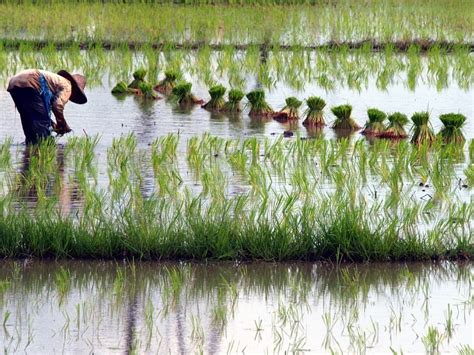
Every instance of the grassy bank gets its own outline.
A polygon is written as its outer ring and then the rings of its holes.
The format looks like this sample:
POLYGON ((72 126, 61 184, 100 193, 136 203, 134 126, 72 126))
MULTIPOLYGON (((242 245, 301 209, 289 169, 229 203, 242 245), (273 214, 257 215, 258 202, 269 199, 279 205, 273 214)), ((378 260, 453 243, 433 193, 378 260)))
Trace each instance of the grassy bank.
POLYGON ((1 155, 2 189, 0 225, 0 255, 5 257, 109 258, 166 259, 229 259, 371 261, 416 260, 446 258, 472 258, 474 208, 469 196, 470 177, 474 148, 471 140, 470 157, 465 166, 464 151, 455 146, 444 146, 438 141, 430 148, 424 146, 417 148, 404 141, 393 144, 385 140, 368 147, 362 140, 353 146, 347 141, 303 140, 227 140, 207 135, 188 139, 185 153, 180 152, 179 136, 162 137, 146 149, 138 149, 135 136, 126 136, 115 140, 107 152, 106 171, 101 171, 93 148, 99 142, 91 138, 73 139, 64 147, 46 144, 22 158, 23 162, 18 172, 7 141, 3 146, 1 155))
POLYGON ((453 43, 471 43, 473 39, 472 24, 474 19, 472 11, 467 11, 471 5, 469 1, 438 0, 434 1, 409 1, 376 0, 370 1, 339 1, 307 3, 301 2, 292 6, 275 6, 274 2, 262 4, 245 1, 239 5, 229 5, 225 2, 213 2, 213 5, 183 6, 168 3, 160 4, 127 3, 63 2, 54 1, 30 3, 0 2, 0 31, 2 40, 16 40, 23 39, 44 42, 71 42, 89 44, 97 43, 101 44, 114 43, 199 46, 205 44, 257 45, 262 44, 277 46, 315 46, 326 43, 356 43, 367 40, 373 43, 429 43, 433 41, 453 43))

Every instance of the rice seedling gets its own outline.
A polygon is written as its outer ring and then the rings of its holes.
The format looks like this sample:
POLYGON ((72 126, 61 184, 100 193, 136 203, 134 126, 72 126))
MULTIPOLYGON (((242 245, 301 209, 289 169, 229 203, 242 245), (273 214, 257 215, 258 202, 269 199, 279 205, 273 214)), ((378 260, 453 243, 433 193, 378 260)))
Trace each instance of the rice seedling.
POLYGON ((425 347, 426 352, 431 355, 438 354, 439 352, 439 347, 442 340, 442 335, 438 332, 437 328, 433 326, 429 326, 427 332, 427 333, 422 339, 422 341, 425 347))
POLYGON ((471 345, 467 344, 459 346, 458 345, 457 350, 459 355, 471 355, 474 353, 474 349, 471 345))
POLYGON ((445 323, 445 328, 446 334, 448 339, 452 337, 454 330, 453 317, 453 313, 449 304, 446 312, 445 313, 446 318, 445 323))
POLYGON ((352 106, 348 105, 342 105, 336 106, 331 108, 332 113, 336 116, 336 119, 332 126, 333 129, 350 130, 357 130, 361 128, 351 116, 352 106))
POLYGON ((146 99, 150 99, 155 100, 159 99, 159 97, 157 93, 154 90, 152 85, 148 83, 144 82, 139 84, 139 90, 137 94, 137 95, 146 99))
POLYGON ((405 138, 408 136, 404 126, 408 123, 408 119, 406 115, 399 112, 395 112, 387 116, 389 122, 388 126, 384 131, 380 133, 380 137, 387 138, 396 139, 400 139, 405 138))
POLYGON ((448 114, 443 114, 439 117, 444 126, 438 134, 442 139, 444 143, 453 143, 458 145, 465 143, 465 138, 462 132, 462 128, 466 121, 466 117, 461 114, 450 113, 448 114))
POLYGON ((286 104, 284 108, 280 111, 274 114, 274 118, 275 120, 284 122, 288 120, 298 120, 299 118, 299 108, 302 104, 302 101, 299 100, 295 97, 289 97, 285 99, 286 104))
POLYGON ((171 99, 177 102, 178 104, 186 106, 188 105, 203 104, 203 100, 197 99, 191 91, 192 87, 192 83, 183 83, 176 85, 172 90, 172 92, 171 99))
POLYGON ((464 173, 466 177, 467 182, 469 186, 474 186, 474 163, 472 163, 468 165, 468 166, 464 171, 464 173))
POLYGON ((165 72, 165 78, 158 83, 155 87, 154 89, 160 93, 164 95, 168 96, 172 94, 172 91, 175 86, 177 81, 181 78, 181 75, 176 71, 172 70, 168 70, 166 71, 165 72))
POLYGON ((69 270, 68 270, 64 268, 60 268, 58 272, 55 275, 55 282, 58 289, 58 291, 62 299, 70 289, 70 277, 69 270))
POLYGON ((243 98, 245 95, 243 92, 237 89, 231 89, 228 94, 228 100, 224 105, 222 109, 222 111, 226 112, 233 113, 241 112, 241 107, 240 103, 243 98))
POLYGON ((435 136, 429 122, 429 112, 417 112, 412 115, 411 119, 414 125, 412 129, 412 137, 411 142, 419 146, 424 145, 429 145, 433 143, 435 139, 435 136))
POLYGON ((141 84, 145 83, 145 77, 147 73, 145 69, 144 68, 140 68, 133 72, 133 80, 128 86, 129 89, 139 89, 141 84))
POLYGON ((376 136, 380 135, 385 129, 384 122, 386 118, 386 114, 378 109, 372 108, 367 110, 367 114, 369 119, 365 126, 363 131, 361 133, 365 135, 369 135, 376 136))
POLYGON ((248 103, 250 107, 249 116, 255 118, 265 118, 273 116, 274 112, 265 100, 265 95, 264 90, 258 89, 248 93, 246 96, 248 100, 248 103))
POLYGON ((11 315, 11 313, 7 310, 6 310, 3 317, 3 322, 2 324, 3 328, 6 328, 7 323, 11 315))
POLYGON ((226 90, 225 86, 219 85, 215 85, 217 86, 214 86, 209 89, 209 93, 211 97, 210 101, 203 105, 202 107, 208 110, 215 111, 219 111, 223 109, 225 104, 224 97, 226 90))
POLYGON ((111 93, 116 95, 125 94, 128 92, 128 88, 126 83, 124 82, 120 82, 116 84, 112 90, 111 93))
POLYGON ((306 101, 308 107, 305 113, 306 118, 302 124, 308 127, 321 127, 326 125, 325 121, 324 116, 323 110, 327 103, 322 99, 315 96, 307 98, 306 101))

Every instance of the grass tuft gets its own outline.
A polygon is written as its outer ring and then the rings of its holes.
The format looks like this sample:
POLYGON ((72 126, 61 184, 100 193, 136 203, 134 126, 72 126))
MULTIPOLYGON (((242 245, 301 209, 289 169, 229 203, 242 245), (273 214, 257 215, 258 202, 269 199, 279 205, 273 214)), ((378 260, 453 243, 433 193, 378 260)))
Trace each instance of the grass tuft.
POLYGON ((461 114, 451 113, 440 115, 440 119, 444 126, 438 134, 442 139, 444 143, 449 143, 462 144, 465 142, 465 138, 463 134, 462 129, 466 121, 466 117, 461 114))
POLYGON ((203 105, 202 107, 208 110, 215 111, 219 111, 223 109, 225 103, 224 98, 224 94, 225 96, 226 89, 224 86, 220 85, 215 85, 217 86, 214 86, 209 89, 209 93, 211 97, 210 101, 203 105))
POLYGON ((256 118, 262 118, 269 117, 273 116, 274 112, 265 100, 265 94, 263 90, 258 89, 248 93, 246 96, 248 100, 250 107, 249 116, 256 118))
POLYGON ((327 103, 320 97, 312 96, 307 99, 306 102, 308 107, 305 113, 306 118, 302 124, 309 127, 320 127, 325 126, 325 121, 323 111, 327 103))
POLYGON ((389 123, 387 127, 379 136, 385 138, 398 139, 405 138, 408 136, 406 131, 404 127, 408 122, 408 118, 406 115, 399 112, 396 112, 389 115, 388 118, 389 123))
POLYGON ((350 105, 341 105, 337 106, 331 108, 332 113, 336 116, 336 120, 333 124, 332 128, 336 129, 347 130, 357 130, 361 128, 351 116, 352 106, 350 105))
POLYGON ((381 134, 385 129, 384 122, 386 118, 386 113, 375 108, 369 108, 367 114, 369 119, 365 126, 364 130, 361 133, 366 135, 377 136, 381 134))
POLYGON ((435 139, 435 136, 431 127, 429 123, 429 112, 417 112, 412 115, 411 119, 414 125, 412 129, 413 133, 412 137, 411 142, 419 146, 427 144, 429 145, 433 143, 435 139))
POLYGON ((228 100, 224 105, 223 109, 222 110, 226 112, 241 112, 241 108, 240 103, 243 98, 245 95, 243 92, 237 89, 231 89, 228 94, 228 100))
POLYGON ((172 94, 172 91, 176 84, 176 81, 181 78, 181 75, 177 72, 173 70, 169 70, 165 71, 165 78, 158 83, 155 87, 155 90, 164 95, 168 96, 172 94))
POLYGON ((186 105, 201 104, 202 100, 197 99, 191 91, 192 87, 191 83, 186 82, 176 85, 172 90, 172 92, 171 99, 175 101, 179 104, 182 105, 186 105))

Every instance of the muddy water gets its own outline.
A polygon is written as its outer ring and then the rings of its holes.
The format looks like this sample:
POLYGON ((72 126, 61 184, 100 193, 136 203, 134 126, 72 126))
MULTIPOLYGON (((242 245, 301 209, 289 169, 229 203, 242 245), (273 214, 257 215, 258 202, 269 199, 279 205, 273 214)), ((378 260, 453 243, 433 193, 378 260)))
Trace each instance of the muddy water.
POLYGON ((341 353, 390 353, 391 349, 400 353, 421 353, 433 349, 443 352, 454 352, 464 345, 473 346, 472 289, 473 264, 379 264, 341 266, 303 263, 293 264, 176 264, 142 263, 136 265, 107 262, 61 262, 18 261, 2 263, 0 270, 0 307, 3 325, 0 329, 0 343, 7 353, 124 353, 128 352, 185 354, 192 353, 274 353, 288 351, 315 353, 327 353, 332 350, 341 353), (435 342, 429 342, 427 335, 431 330, 435 342))

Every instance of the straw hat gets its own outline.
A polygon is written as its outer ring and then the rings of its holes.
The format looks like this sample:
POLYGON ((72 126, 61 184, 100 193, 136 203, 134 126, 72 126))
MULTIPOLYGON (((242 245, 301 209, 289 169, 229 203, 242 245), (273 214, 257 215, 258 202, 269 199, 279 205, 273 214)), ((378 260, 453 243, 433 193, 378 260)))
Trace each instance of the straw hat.
POLYGON ((77 104, 84 104, 87 102, 87 98, 84 92, 84 90, 86 83, 86 79, 83 75, 79 74, 74 74, 72 75, 65 70, 60 70, 57 74, 65 78, 71 82, 72 89, 71 92, 70 101, 71 101, 77 104))

